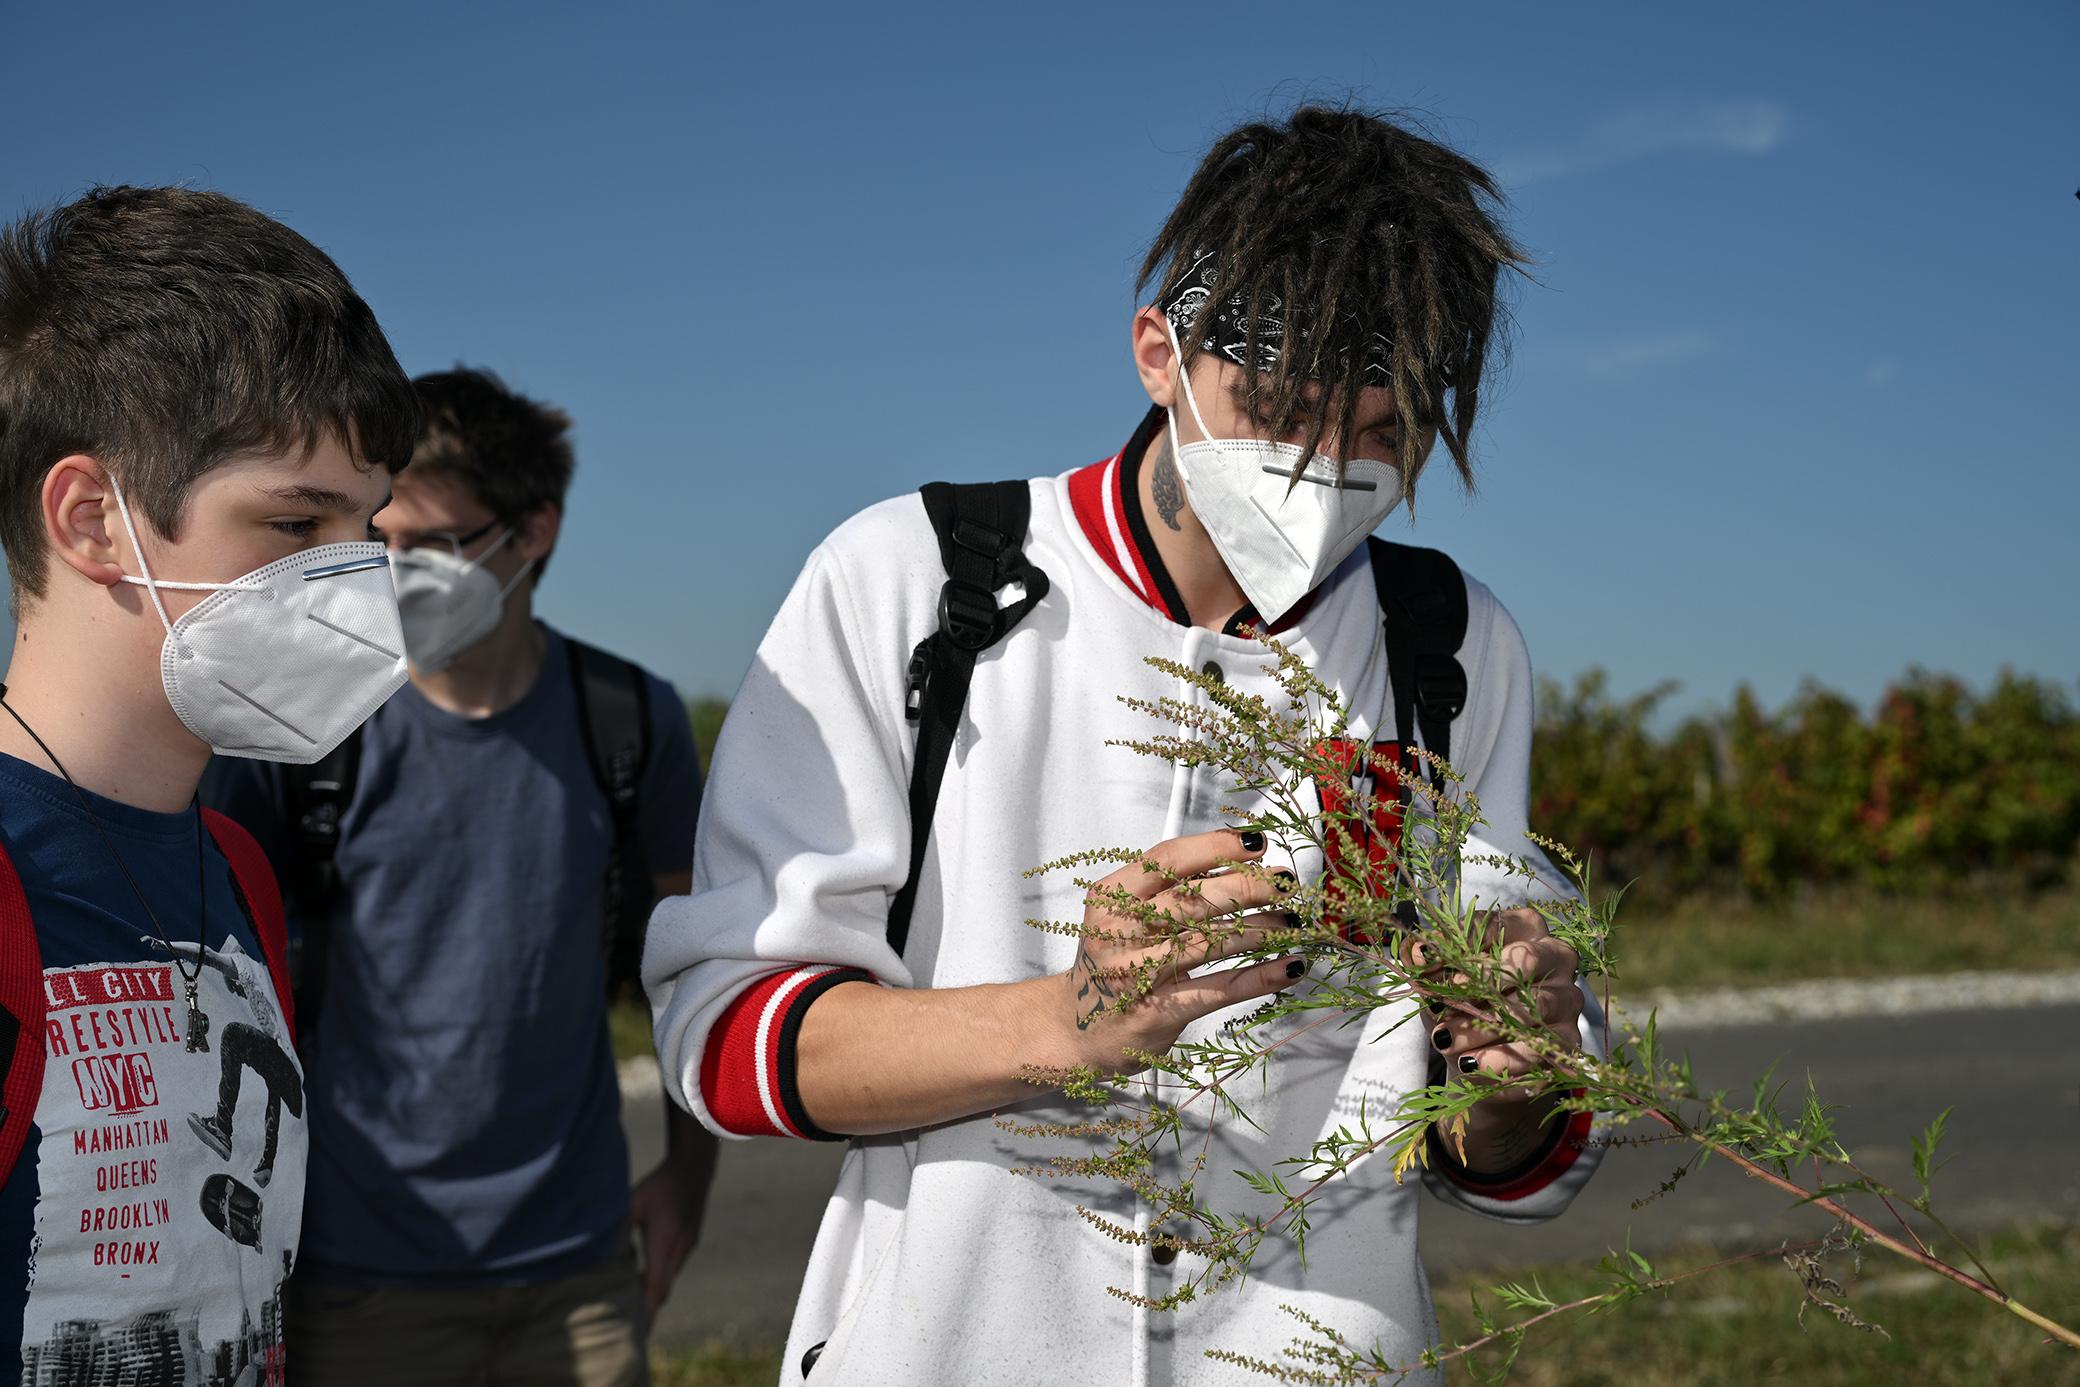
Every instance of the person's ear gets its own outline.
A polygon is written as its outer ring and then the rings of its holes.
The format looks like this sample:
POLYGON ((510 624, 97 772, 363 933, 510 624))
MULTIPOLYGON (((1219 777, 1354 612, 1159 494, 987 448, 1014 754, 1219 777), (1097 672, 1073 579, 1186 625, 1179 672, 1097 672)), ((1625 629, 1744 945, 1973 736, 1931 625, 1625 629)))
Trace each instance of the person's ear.
POLYGON ((103 588, 118 585, 124 574, 121 557, 125 545, 120 545, 115 534, 121 527, 113 491, 102 466, 92 457, 78 453, 61 459, 46 474, 39 496, 46 540, 57 560, 103 588))
POLYGON ((536 508, 517 527, 514 543, 522 557, 531 562, 538 562, 546 558, 553 550, 560 534, 561 508, 551 502, 536 508))
POLYGON ((1168 409, 1178 404, 1177 362, 1166 318, 1160 309, 1150 306, 1137 311, 1131 323, 1131 348, 1138 375, 1150 399, 1157 407, 1168 409))

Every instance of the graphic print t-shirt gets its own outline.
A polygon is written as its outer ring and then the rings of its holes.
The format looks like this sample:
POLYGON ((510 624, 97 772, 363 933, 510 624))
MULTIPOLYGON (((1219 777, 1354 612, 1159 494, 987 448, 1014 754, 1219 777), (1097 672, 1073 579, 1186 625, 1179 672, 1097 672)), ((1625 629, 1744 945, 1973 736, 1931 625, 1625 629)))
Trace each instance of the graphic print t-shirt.
POLYGON ((122 861, 119 867, 65 782, 16 758, 0 756, 0 835, 22 881, 40 949, 46 1007, 45 1073, 33 1128, 0 1194, 0 1380, 16 1350, 23 1387, 76 1382, 172 1387, 283 1382, 282 1290, 298 1245, 307 1146, 301 1073, 258 940, 237 900, 227 864, 192 813, 159 814, 90 795, 88 801, 122 861), (207 1050, 189 1051, 186 989, 176 965, 195 975, 207 1050), (197 899, 197 833, 203 833, 203 901, 197 899), (151 904, 164 940, 138 901, 139 891, 151 904))

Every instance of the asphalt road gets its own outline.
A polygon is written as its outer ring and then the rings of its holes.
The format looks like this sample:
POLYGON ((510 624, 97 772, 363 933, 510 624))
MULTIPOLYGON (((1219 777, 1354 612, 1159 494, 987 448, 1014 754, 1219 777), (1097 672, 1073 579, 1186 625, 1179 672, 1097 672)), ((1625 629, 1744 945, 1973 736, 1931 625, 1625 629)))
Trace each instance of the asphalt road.
MULTIPOLYGON (((1941 1109, 1953 1107, 1936 1205, 1964 1229, 2042 1220, 2080 1222, 2080 1006, 2046 1006, 2033 1009, 1742 1026, 1669 1034, 1672 1047, 1689 1051, 1702 1085, 1745 1087, 1775 1060, 1779 1076, 1801 1083, 1810 1069, 1845 1141, 1880 1178, 1908 1177, 1911 1139, 1941 1109)), ((1647 1254, 1678 1245, 1759 1246, 1785 1235, 1815 1236, 1824 1226, 1815 1213, 1788 1209, 1785 1199, 1720 1162, 1688 1176, 1675 1195, 1632 1209, 1666 1177, 1675 1161, 1665 1147, 1612 1150, 1597 1177, 1563 1218, 1530 1229, 1498 1225, 1429 1201, 1421 1239, 1432 1274, 1596 1255, 1625 1241, 1647 1254)), ((726 1144, 703 1240, 656 1326, 658 1340, 668 1345, 724 1337, 755 1344, 781 1339, 843 1147, 767 1140, 726 1144)), ((656 1104, 637 1102, 625 1114, 634 1164, 646 1171, 661 1151, 661 1113, 656 1104)))

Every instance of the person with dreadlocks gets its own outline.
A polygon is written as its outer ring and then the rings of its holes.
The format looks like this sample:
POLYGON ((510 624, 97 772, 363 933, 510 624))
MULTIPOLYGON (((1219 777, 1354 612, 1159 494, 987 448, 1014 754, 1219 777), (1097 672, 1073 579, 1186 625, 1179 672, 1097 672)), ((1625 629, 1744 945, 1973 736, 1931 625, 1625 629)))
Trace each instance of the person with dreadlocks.
MULTIPOLYGON (((1417 1182, 1401 1185, 1380 1158, 1354 1165, 1305 1248, 1267 1244, 1243 1281, 1165 1315, 1144 1308, 1190 1275, 1168 1230, 1117 1180, 1020 1176, 1054 1152, 997 1124, 1077 1123, 1090 1109, 1032 1083, 1031 1066, 1126 1075, 1185 1035, 1208 1039, 1273 991, 1307 985, 1299 956, 1206 969, 1239 944, 1168 967, 1138 1003, 1110 1008, 1122 971, 1157 953, 1129 942, 1140 927, 1036 864, 1080 848, 1148 844, 1147 861, 1106 878, 1178 917, 1281 921, 1277 872, 1222 870, 1267 859, 1266 835, 1223 820, 1241 793, 1218 772, 1106 749, 1147 729, 1120 696, 1207 703, 1204 690, 1144 663, 1157 654, 1249 694, 1273 695, 1259 629, 1288 643, 1352 709, 1350 766, 1401 765, 1407 669, 1393 670, 1365 538, 1413 489, 1437 438, 1470 483, 1469 441, 1498 327, 1498 281, 1523 263, 1483 169, 1391 119, 1359 111, 1308 107, 1228 133, 1207 154, 1146 256, 1131 328, 1133 359, 1152 406, 1121 452, 1096 464, 1008 488, 1029 506, 1016 582, 964 614, 955 574, 994 544, 930 488, 855 516, 814 552, 760 647, 716 748, 690 894, 658 907, 644 964, 668 1088, 717 1134, 851 1140, 796 1309, 781 1380, 863 1384, 1162 1384, 1200 1380, 1208 1348, 1261 1351, 1290 1338, 1289 1304, 1408 1364, 1435 1336, 1416 1240, 1417 1182), (991 634, 947 720, 940 635, 964 621, 991 634), (1080 912, 1093 933, 1070 937, 1025 925, 1080 912), (1079 1216, 1084 1210, 1146 1236, 1110 1241, 1079 1216)), ((1320 1027, 1292 1039, 1242 1122, 1207 1130, 1208 1170, 1261 1169, 1422 1085, 1440 1058, 1466 1074, 1525 1075, 1535 1057, 1457 1019, 1424 1033, 1380 1011, 1366 1027, 1320 1027)), ((1466 867, 1466 891, 1503 907, 1566 891, 1525 836, 1533 694, 1523 637, 1487 589, 1468 578, 1450 758, 1485 813, 1487 845, 1535 864, 1537 881, 1466 867)), ((1552 1218, 1594 1171, 1587 1119, 1505 1085, 1477 1107, 1463 1149, 1434 1145, 1422 1185, 1458 1206, 1514 1223, 1552 1218)), ((1524 907, 1506 912, 1497 945, 1561 1043, 1587 1045, 1600 1028, 1569 951, 1524 907)), ((1237 1182, 1216 1201, 1224 1211, 1271 1210, 1237 1182)))

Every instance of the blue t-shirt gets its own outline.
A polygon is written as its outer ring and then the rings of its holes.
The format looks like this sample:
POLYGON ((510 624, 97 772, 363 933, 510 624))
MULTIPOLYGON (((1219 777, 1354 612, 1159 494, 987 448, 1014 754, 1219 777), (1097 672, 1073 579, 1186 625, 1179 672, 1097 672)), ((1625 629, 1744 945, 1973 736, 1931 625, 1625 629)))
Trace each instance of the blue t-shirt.
MULTIPOLYGON (((356 1282, 530 1283, 562 1276, 610 1257, 628 1210, 627 1156, 606 1015, 604 877, 614 834, 607 803, 591 769, 564 639, 550 630, 540 676, 513 707, 477 720, 446 713, 407 685, 366 724, 355 792, 342 815, 323 1007, 303 1055, 310 1075, 312 1156, 301 1268, 315 1279, 356 1282)), ((701 777, 685 708, 667 683, 651 678, 651 757, 638 794, 642 836, 651 872, 685 871, 690 864, 701 777)), ((284 767, 227 759, 207 783, 210 801, 256 834, 286 882, 298 845, 283 812, 284 767)))
POLYGON ((33 1383, 99 1381, 120 1365, 129 1381, 171 1387, 234 1379, 279 1383, 284 1365, 280 1290, 294 1262, 302 1213, 306 1141, 302 1077, 258 938, 235 896, 228 865, 212 841, 204 843, 204 900, 198 901, 196 815, 149 812, 89 793, 92 820, 64 780, 29 763, 0 754, 0 837, 22 883, 39 947, 46 1018, 43 1035, 18 1034, 17 1045, 42 1044, 46 1064, 34 1122, 0 1198, 0 1378, 33 1383), (175 959, 196 979, 208 1050, 187 1049, 187 1000, 175 959), (93 819, 104 828, 122 866, 95 832, 93 819))

